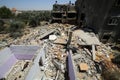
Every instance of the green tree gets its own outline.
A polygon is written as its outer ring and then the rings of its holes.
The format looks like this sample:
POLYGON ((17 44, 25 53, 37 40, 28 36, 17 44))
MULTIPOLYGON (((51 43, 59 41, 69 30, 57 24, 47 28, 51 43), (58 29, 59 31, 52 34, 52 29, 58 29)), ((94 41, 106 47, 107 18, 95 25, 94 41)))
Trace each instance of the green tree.
POLYGON ((20 21, 15 21, 11 22, 9 29, 10 35, 10 37, 15 38, 20 37, 24 34, 23 33, 25 26, 24 22, 20 21))
POLYGON ((38 24, 38 19, 34 16, 32 17, 31 17, 29 22, 29 26, 34 27, 36 27, 38 24))
POLYGON ((25 27, 25 26, 24 22, 20 21, 14 21, 12 22, 11 23, 9 29, 9 31, 13 33, 14 32, 22 31, 25 27))
POLYGON ((4 21, 0 20, 0 31, 3 31, 4 29, 4 23, 5 25, 4 21))
POLYGON ((8 18, 11 18, 13 16, 11 10, 5 6, 1 6, 3 7, 0 7, 0 18, 6 18, 4 19, 8 18))

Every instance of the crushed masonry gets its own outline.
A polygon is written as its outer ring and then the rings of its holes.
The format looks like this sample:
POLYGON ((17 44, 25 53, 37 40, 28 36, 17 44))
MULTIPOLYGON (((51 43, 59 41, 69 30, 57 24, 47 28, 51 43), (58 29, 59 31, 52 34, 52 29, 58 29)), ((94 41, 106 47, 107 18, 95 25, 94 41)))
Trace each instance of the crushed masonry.
POLYGON ((2 61, 0 61, 0 71, 2 71, 2 73, 0 73, 0 78, 5 78, 8 80, 58 80, 68 80, 70 77, 70 80, 102 80, 102 76, 101 75, 103 71, 108 70, 112 70, 117 69, 119 70, 116 65, 112 63, 112 59, 114 58, 113 51, 109 45, 101 43, 94 33, 92 32, 87 32, 81 29, 74 30, 78 26, 66 24, 53 23, 55 24, 50 24, 38 27, 32 30, 33 29, 28 30, 27 34, 22 37, 12 41, 8 41, 7 44, 3 44, 2 43, 2 47, 5 45, 5 46, 12 45, 25 45, 25 47, 19 47, 22 49, 19 49, 15 50, 15 54, 14 57, 19 58, 21 60, 17 60, 14 64, 14 65, 9 66, 10 68, 8 69, 7 66, 8 63, 6 62, 5 67, 8 72, 1 70, 4 68, 2 63, 8 60, 8 58, 11 58, 11 56, 14 56, 8 51, 16 49, 15 48, 9 49, 11 50, 6 49, 2 51, 1 49, 0 53, 0 57, 2 61), (26 48, 26 45, 37 46, 39 47, 29 47, 29 49, 26 48), (8 54, 4 52, 6 52, 10 53, 10 54, 6 56, 3 54, 8 54), (24 52, 19 53, 20 50, 24 52), (22 54, 25 53, 24 55, 22 54), (5 75, 2 74, 4 73, 5 75))

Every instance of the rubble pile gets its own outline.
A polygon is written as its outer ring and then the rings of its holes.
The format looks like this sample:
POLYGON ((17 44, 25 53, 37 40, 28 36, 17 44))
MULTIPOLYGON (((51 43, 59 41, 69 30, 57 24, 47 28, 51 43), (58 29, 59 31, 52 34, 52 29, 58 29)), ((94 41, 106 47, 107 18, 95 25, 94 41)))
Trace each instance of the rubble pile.
POLYGON ((32 64, 30 61, 26 60, 22 61, 24 60, 20 60, 17 62, 16 63, 13 67, 9 74, 8 75, 6 79, 9 80, 24 80, 26 75, 27 75, 28 71, 29 71, 30 67, 32 64))
POLYGON ((80 79, 89 80, 87 79, 92 80, 100 80, 100 76, 101 75, 97 74, 97 72, 94 61, 92 60, 92 56, 91 52, 88 53, 89 50, 88 49, 83 47, 83 48, 80 49, 76 52, 78 53, 74 53, 73 58, 75 66, 76 76, 77 76, 77 80, 82 80, 80 79))
MULTIPOLYGON (((50 34, 54 34, 52 33, 56 34, 60 34, 61 30, 62 32, 64 28, 65 29, 64 32, 66 30, 67 32, 68 28, 73 27, 71 25, 67 24, 66 25, 55 23, 56 24, 51 24, 38 27, 35 29, 29 32, 29 34, 22 36, 24 37, 19 38, 12 42, 12 44, 17 44, 32 45, 36 45, 41 44, 43 40, 42 39, 48 38, 50 34)), ((64 33, 61 33, 61 35, 64 35, 64 33)))
POLYGON ((42 35, 39 38, 39 40, 43 41, 43 44, 47 43, 45 44, 47 44, 46 55, 45 54, 46 58, 44 63, 44 59, 40 60, 40 64, 41 72, 45 75, 41 78, 45 79, 52 80, 54 79, 55 80, 67 80, 65 79, 69 76, 66 73, 67 70, 66 65, 66 56, 67 58, 66 49, 67 37, 68 29, 70 29, 70 26, 66 25, 68 26, 66 26, 62 24, 60 24, 60 25, 56 23, 56 24, 49 25, 47 32, 45 27, 38 32, 42 35), (42 33, 44 32, 46 31, 46 33, 42 33))
POLYGON ((53 80, 53 79, 56 80, 65 80, 65 76, 64 78, 66 67, 66 54, 64 49, 63 48, 64 46, 52 44, 50 43, 48 46, 48 51, 46 55, 48 59, 47 61, 46 59, 46 63, 48 64, 44 65, 46 67, 45 70, 45 74, 46 78, 52 79, 53 80))
MULTIPOLYGON (((73 25, 65 24, 61 24, 56 23, 47 25, 44 26, 38 27, 32 31, 28 34, 20 38, 15 40, 12 44, 16 44, 33 45, 38 45, 40 46, 44 44, 47 44, 47 47, 45 51, 46 51, 45 58, 43 57, 40 59, 39 64, 41 72, 41 80, 68 80, 68 74, 66 74, 68 66, 69 67, 71 67, 67 65, 67 56, 68 56, 67 52, 68 50, 72 50, 72 58, 74 66, 74 70, 76 75, 76 80, 102 80, 102 75, 101 77, 102 72, 103 72, 108 69, 113 70, 117 68, 116 65, 113 64, 111 60, 112 59, 114 58, 112 49, 107 45, 101 43, 93 32, 89 32, 79 29, 75 30, 77 27, 73 25), (71 33, 73 34, 70 34, 71 33)), ((10 77, 10 79, 15 80, 19 77, 11 78, 14 74, 10 74, 8 78, 10 77)), ((21 71, 18 70, 18 71, 21 75, 21 71)), ((21 67, 17 69, 22 69, 22 67, 21 67)), ((22 79, 23 72, 22 75, 20 76, 22 79)), ((11 73, 15 73, 14 71, 11 73)))

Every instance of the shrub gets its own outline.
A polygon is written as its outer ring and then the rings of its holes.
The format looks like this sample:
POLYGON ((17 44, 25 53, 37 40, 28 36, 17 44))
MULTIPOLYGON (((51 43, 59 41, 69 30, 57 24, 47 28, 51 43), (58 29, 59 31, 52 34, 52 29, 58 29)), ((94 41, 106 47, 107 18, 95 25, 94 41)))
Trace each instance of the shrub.
POLYGON ((23 29, 25 28, 25 24, 23 22, 19 21, 15 21, 11 23, 9 28, 10 36, 11 37, 15 38, 19 37, 23 35, 23 29))
POLYGON ((25 28, 25 24, 23 22, 19 21, 15 21, 11 22, 9 29, 10 32, 15 32, 23 30, 25 28))
POLYGON ((23 33, 19 31, 19 32, 10 33, 10 37, 17 39, 15 38, 20 37, 24 34, 23 33))
POLYGON ((1 6, 3 7, 0 7, 0 18, 8 19, 9 18, 13 17, 13 15, 10 9, 5 6, 1 6))
POLYGON ((0 20, 0 31, 3 31, 4 29, 4 23, 5 25, 4 21, 0 20))
POLYGON ((34 27, 38 26, 37 25, 37 21, 35 19, 31 19, 29 23, 29 26, 34 27))
POLYGON ((40 26, 40 21, 38 17, 36 16, 32 16, 29 21, 29 26, 34 27, 38 26, 39 24, 40 26))

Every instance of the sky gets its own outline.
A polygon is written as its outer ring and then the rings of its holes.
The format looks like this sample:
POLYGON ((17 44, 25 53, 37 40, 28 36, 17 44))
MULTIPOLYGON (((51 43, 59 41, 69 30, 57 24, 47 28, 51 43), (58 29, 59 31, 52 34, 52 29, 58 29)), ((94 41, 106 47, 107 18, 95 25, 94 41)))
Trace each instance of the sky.
MULTIPOLYGON (((54 4, 56 0, 0 0, 0 7, 3 6, 5 6, 11 9, 14 8, 16 8, 18 10, 51 10, 52 9, 52 5, 54 4)), ((57 0, 58 3, 62 4, 66 3, 64 4, 69 3, 69 1, 71 1, 73 3, 75 3, 76 0, 61 0, 57 0)))

